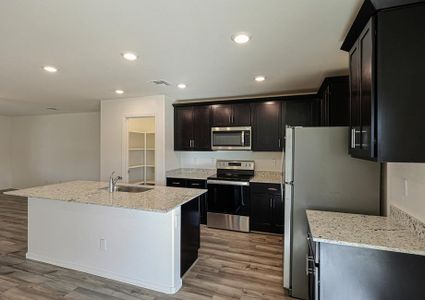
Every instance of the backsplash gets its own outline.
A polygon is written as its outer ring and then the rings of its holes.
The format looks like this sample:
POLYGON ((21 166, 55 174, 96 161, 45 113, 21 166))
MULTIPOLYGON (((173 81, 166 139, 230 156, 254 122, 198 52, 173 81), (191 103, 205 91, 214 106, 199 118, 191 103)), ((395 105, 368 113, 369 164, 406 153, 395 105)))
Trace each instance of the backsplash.
POLYGON ((284 157, 283 153, 277 152, 261 152, 239 151, 216 151, 212 152, 179 152, 180 156, 180 168, 192 168, 215 169, 216 165, 216 160, 222 159, 227 160, 255 160, 255 167, 256 171, 269 171, 282 172, 282 164, 284 157))
POLYGON ((388 207, 388 214, 391 205, 394 205, 420 221, 425 223, 425 163, 387 163, 383 165, 386 167, 386 200, 388 207))
POLYGON ((393 205, 390 205, 390 217, 396 221, 398 223, 408 228, 412 231, 416 233, 419 237, 425 239, 425 223, 424 223, 417 219, 413 217, 407 213, 393 205))

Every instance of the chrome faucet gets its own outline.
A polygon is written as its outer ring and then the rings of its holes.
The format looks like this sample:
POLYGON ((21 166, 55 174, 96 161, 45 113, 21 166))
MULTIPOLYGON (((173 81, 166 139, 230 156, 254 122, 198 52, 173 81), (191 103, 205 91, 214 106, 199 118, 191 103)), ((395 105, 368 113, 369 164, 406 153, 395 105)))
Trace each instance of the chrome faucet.
POLYGON ((109 181, 109 192, 111 193, 116 191, 116 185, 119 180, 122 180, 122 178, 123 177, 119 176, 114 177, 115 171, 111 174, 109 181))

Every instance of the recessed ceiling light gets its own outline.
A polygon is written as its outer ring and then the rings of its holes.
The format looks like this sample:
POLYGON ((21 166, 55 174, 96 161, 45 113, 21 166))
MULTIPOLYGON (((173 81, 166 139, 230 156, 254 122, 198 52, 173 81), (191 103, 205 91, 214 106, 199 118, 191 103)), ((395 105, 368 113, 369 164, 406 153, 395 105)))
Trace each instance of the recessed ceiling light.
POLYGON ((117 94, 121 94, 120 95, 125 93, 123 92, 125 91, 119 89, 115 90, 116 95, 117 94))
POLYGON ((138 56, 134 53, 130 52, 124 52, 126 53, 122 53, 122 55, 126 60, 133 61, 137 60, 138 56))
POLYGON ((244 44, 251 40, 251 36, 247 33, 238 33, 234 35, 233 34, 232 39, 233 41, 238 44, 244 44))
POLYGON ((52 66, 44 66, 43 69, 48 72, 53 73, 57 72, 58 70, 56 67, 52 66))
POLYGON ((260 82, 266 81, 264 80, 266 79, 265 76, 256 76, 255 79, 255 81, 260 82))
POLYGON ((187 87, 186 84, 182 83, 178 84, 177 87, 181 89, 185 89, 187 87))

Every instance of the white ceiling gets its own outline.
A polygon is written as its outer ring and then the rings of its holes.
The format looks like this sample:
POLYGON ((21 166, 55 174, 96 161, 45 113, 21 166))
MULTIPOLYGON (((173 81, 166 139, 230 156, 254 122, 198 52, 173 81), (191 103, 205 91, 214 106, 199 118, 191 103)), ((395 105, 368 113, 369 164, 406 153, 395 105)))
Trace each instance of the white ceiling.
POLYGON ((108 99, 143 96, 162 93, 177 99, 193 99, 244 95, 277 94, 298 91, 311 91, 317 89, 325 75, 347 73, 347 55, 339 49, 345 35, 362 2, 361 0, 229 0, 71 0, 10 0, 0 2, 0 114, 31 114, 46 113, 45 107, 57 107, 60 112, 94 111, 98 109, 100 99, 108 99), (253 38, 247 45, 237 45, 230 40, 231 35, 240 31, 248 31, 253 38), (141 57, 135 62, 125 61, 120 54, 124 51, 134 51, 141 57), (174 86, 164 87, 153 86, 149 80, 162 79, 169 81, 174 86), (49 74, 42 70, 43 65, 53 65, 59 68, 59 73, 49 74), (252 78, 257 74, 266 75, 267 81, 257 84, 252 78), (175 85, 181 82, 188 84, 186 90, 179 90, 175 85), (126 93, 121 96, 115 94, 114 89, 123 89, 126 93))

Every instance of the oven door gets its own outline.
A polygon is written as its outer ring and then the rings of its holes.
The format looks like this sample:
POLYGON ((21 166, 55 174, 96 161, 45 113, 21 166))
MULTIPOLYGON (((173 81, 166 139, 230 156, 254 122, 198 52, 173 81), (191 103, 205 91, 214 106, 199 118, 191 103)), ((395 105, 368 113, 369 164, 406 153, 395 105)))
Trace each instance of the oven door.
POLYGON ((251 127, 212 127, 211 130, 211 140, 212 150, 251 150, 251 127))
POLYGON ((237 182, 225 181, 221 183, 217 180, 208 180, 208 210, 207 223, 208 227, 240 231, 249 232, 249 217, 250 213, 249 206, 249 182, 237 182))

